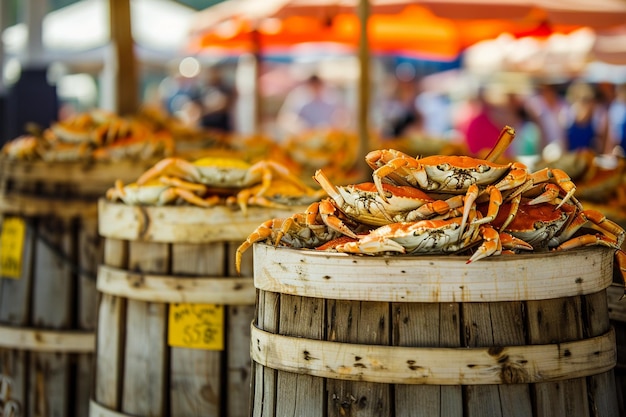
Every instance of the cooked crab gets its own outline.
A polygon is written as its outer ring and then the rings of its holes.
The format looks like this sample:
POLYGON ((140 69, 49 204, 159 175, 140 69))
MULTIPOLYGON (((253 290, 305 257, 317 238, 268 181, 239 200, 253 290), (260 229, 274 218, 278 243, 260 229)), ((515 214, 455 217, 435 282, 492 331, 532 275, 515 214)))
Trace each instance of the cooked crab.
MULTIPOLYGON (((406 222, 394 223, 380 227, 363 236, 358 236, 355 241, 337 245, 333 249, 340 252, 371 254, 390 252, 397 252, 411 254, 439 254, 459 252, 470 248, 478 244, 478 248, 468 260, 468 263, 493 255, 499 255, 503 249, 500 234, 490 224, 476 225, 470 223, 464 230, 460 216, 445 220, 424 220, 416 222, 406 222)), ((507 235, 506 242, 516 249, 532 250, 531 246, 526 243, 507 235)))
MULTIPOLYGON (((565 204, 560 207, 552 203, 531 204, 527 201, 523 201, 517 209, 517 213, 504 230, 532 245, 535 250, 545 250, 555 248, 564 249, 591 244, 603 245, 618 249, 624 240, 625 232, 620 226, 608 219, 597 210, 581 210, 574 204, 565 204), (583 236, 573 237, 575 233, 585 225, 589 225, 596 229, 598 233, 581 235, 583 236)), ((507 203, 502 206, 498 216, 490 223, 497 228, 501 228, 508 217, 512 204, 507 203)), ((485 209, 479 206, 479 210, 485 209)))
POLYGON ((129 205, 161 205, 172 204, 182 200, 194 205, 202 207, 212 207, 220 202, 219 196, 213 195, 204 198, 206 187, 200 184, 189 183, 176 178, 161 177, 157 180, 152 180, 141 185, 134 183, 124 185, 121 180, 116 180, 114 188, 110 188, 106 193, 107 200, 116 201, 120 200, 129 205))
POLYGON ((22 135, 4 144, 2 148, 2 153, 12 159, 31 159, 38 156, 39 140, 34 135, 22 135))
POLYGON ((249 188, 244 188, 235 195, 226 197, 226 205, 237 205, 245 215, 248 205, 255 205, 265 207, 284 209, 299 205, 307 205, 318 201, 327 194, 323 189, 317 190, 311 188, 303 184, 297 184, 282 178, 272 179, 271 185, 268 189, 261 183, 249 188))
POLYGON ((280 245, 295 248, 315 248, 340 236, 340 232, 328 227, 322 223, 319 217, 318 203, 314 202, 302 213, 296 213, 287 218, 278 218, 267 220, 257 227, 238 248, 236 252, 236 266, 237 272, 240 272, 241 260, 244 252, 251 247, 254 243, 263 241, 278 246, 280 245))

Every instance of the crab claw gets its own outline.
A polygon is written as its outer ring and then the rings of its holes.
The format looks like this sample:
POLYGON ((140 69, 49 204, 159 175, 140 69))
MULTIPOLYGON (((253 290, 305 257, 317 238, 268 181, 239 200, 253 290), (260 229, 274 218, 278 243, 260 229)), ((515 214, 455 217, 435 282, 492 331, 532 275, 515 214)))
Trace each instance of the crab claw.
POLYGON ((323 222, 329 227, 345 235, 355 238, 358 236, 352 231, 346 225, 340 218, 335 215, 335 207, 329 200, 325 199, 319 202, 319 213, 321 216, 323 222))
POLYGON ((500 240, 503 248, 511 250, 529 250, 531 251, 535 248, 531 245, 525 241, 514 236, 509 233, 505 232, 500 232, 500 240))
POLYGON ((243 253, 249 249, 254 243, 270 237, 272 235, 272 231, 283 225, 285 219, 275 218, 276 219, 271 219, 264 222, 256 228, 236 250, 235 259, 235 265, 236 271, 239 275, 241 272, 241 264, 243 253))
POLYGON ((365 238, 355 241, 337 245, 335 248, 338 252, 371 254, 389 251, 405 253, 406 249, 402 245, 395 241, 382 236, 377 236, 373 238, 365 238))
POLYGON ((497 255, 501 253, 502 249, 502 245, 500 241, 500 236, 498 232, 490 226, 486 225, 485 226, 481 226, 480 233, 483 239, 482 243, 474 254, 465 262, 468 264, 492 255, 497 255))

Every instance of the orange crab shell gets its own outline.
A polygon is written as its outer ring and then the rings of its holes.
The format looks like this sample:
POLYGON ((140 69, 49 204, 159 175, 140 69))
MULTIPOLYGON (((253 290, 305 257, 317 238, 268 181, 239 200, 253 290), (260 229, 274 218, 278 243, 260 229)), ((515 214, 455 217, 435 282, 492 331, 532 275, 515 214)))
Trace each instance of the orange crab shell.
MULTIPOLYGON (((522 203, 519 207, 516 215, 506 229, 507 231, 520 232, 528 232, 536 230, 536 224, 539 220, 544 223, 552 223, 557 222, 563 218, 563 212, 567 211, 571 213, 574 209, 573 206, 565 205, 557 210, 555 204, 545 203, 531 205, 522 203)), ((501 206, 496 218, 491 222, 494 227, 501 227, 509 215, 511 208, 511 203, 506 203, 501 206)), ((481 213, 486 214, 487 210, 487 205, 480 205, 478 208, 481 213)))

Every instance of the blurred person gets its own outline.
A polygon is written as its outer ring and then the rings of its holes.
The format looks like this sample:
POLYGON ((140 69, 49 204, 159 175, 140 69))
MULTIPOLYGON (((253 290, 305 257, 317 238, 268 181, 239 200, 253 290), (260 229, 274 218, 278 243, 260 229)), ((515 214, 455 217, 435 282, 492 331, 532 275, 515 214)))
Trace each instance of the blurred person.
POLYGON ((280 130, 287 136, 296 135, 309 130, 330 128, 331 129, 347 130, 350 125, 350 119, 347 110, 339 93, 326 84, 318 75, 311 75, 304 84, 292 90, 285 99, 277 115, 277 124, 280 130))
POLYGON ((388 86, 389 90, 382 99, 378 100, 374 112, 377 113, 380 119, 380 134, 383 139, 389 139, 396 138, 402 135, 406 126, 414 122, 417 117, 414 100, 415 100, 415 87, 413 83, 408 81, 401 82, 394 77, 389 80, 388 86))
MULTIPOLYGON (((470 152, 475 155, 480 155, 485 154, 495 145, 504 126, 510 123, 510 117, 504 117, 503 109, 490 101, 487 96, 485 86, 481 86, 472 101, 470 112, 465 123, 459 126, 459 129, 463 135, 467 146, 470 152)), ((509 147, 506 152, 507 155, 512 152, 509 147)))
POLYGON ((566 149, 566 140, 565 119, 568 106, 566 101, 559 93, 557 85, 546 83, 539 83, 536 89, 536 93, 527 99, 526 106, 531 117, 535 118, 538 124, 541 134, 541 139, 539 147, 543 150, 547 147, 556 148, 557 153, 561 154, 566 149))
POLYGON ((233 89, 225 83, 218 68, 212 67, 208 69, 206 79, 202 87, 200 101, 201 114, 199 120, 200 127, 219 130, 225 132, 231 132, 233 128, 232 114, 235 94, 233 89))
POLYGON ((450 100, 446 95, 440 92, 424 90, 419 93, 415 99, 415 106, 417 110, 423 117, 423 130, 426 135, 436 138, 449 138, 452 130, 452 113, 450 100))
POLYGON ((529 156, 540 155, 542 149, 541 144, 541 131, 538 122, 522 103, 517 103, 514 109, 516 119, 514 123, 514 127, 516 131, 516 136, 511 146, 513 155, 518 156, 529 156))
POLYGON ((566 95, 569 105, 567 110, 565 119, 566 139, 566 151, 572 151, 583 149, 589 149, 598 153, 602 153, 606 146, 607 120, 607 111, 598 100, 595 89, 588 83, 580 81, 575 81, 567 89, 566 95))
POLYGON ((607 145, 605 149, 605 153, 613 153, 614 151, 618 152, 622 155, 626 155, 626 83, 615 85, 615 94, 614 98, 609 105, 608 112, 608 132, 607 145), (616 147, 620 147, 621 149, 616 149, 616 147))

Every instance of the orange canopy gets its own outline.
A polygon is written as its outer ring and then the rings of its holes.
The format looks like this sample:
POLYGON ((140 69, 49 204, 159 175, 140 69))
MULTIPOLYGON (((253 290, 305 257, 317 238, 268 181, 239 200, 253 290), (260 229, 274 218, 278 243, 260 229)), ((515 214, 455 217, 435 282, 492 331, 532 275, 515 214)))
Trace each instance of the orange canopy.
MULTIPOLYGON (((419 5, 413 4, 407 6, 399 13, 373 13, 368 22, 369 47, 374 52, 383 53, 387 52, 408 53, 439 59, 453 59, 465 48, 481 40, 494 38, 503 32, 532 34, 540 28, 546 29, 545 15, 532 12, 520 19, 452 19, 436 16, 430 9, 419 5)), ((225 20, 193 35, 189 47, 192 54, 213 49, 221 49, 233 52, 250 51, 258 47, 265 51, 270 51, 305 42, 335 42, 357 48, 360 31, 360 23, 356 14, 346 13, 338 13, 333 16, 299 15, 291 14, 281 18, 269 18, 252 21, 240 16, 225 20)), ((568 33, 578 26, 560 26, 552 29, 568 33)))

